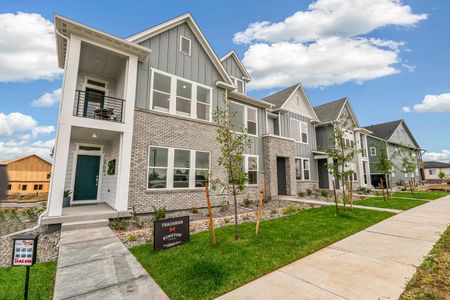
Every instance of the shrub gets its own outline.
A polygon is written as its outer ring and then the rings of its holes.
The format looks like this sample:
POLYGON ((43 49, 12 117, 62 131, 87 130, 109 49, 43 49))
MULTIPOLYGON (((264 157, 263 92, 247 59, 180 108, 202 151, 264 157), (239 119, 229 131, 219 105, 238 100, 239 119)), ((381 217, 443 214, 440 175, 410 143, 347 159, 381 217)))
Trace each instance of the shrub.
POLYGON ((290 204, 282 210, 282 213, 285 215, 293 214, 300 210, 298 206, 294 204, 290 204))
POLYGON ((131 233, 130 232, 127 236, 127 240, 130 242, 133 242, 137 240, 137 236, 135 234, 131 233))
POLYGON ((224 221, 224 223, 228 224, 230 221, 230 219, 226 218, 222 220, 224 221))
POLYGON ((326 198, 328 199, 329 195, 329 191, 327 190, 321 190, 321 195, 326 198))
POLYGON ((272 214, 276 214, 277 213, 277 209, 273 209, 269 212, 272 214))
POLYGON ((27 217, 29 221, 34 222, 38 220, 39 212, 37 208, 31 208, 27 210, 24 213, 27 217))
POLYGON ((128 226, 128 222, 123 218, 117 218, 112 220, 111 219, 110 226, 111 228, 115 230, 125 230, 128 226))
POLYGON ((142 228, 143 226, 143 222, 138 218, 135 208, 135 206, 133 206, 132 209, 133 225, 137 228, 142 228))
POLYGON ((243 200, 243 203, 245 207, 249 207, 253 202, 251 199, 247 198, 243 200))
POLYGON ((371 193, 371 189, 367 187, 360 187, 358 190, 359 193, 362 194, 369 194, 371 193))
POLYGON ((191 213, 196 214, 198 214, 198 208, 194 206, 194 207, 191 208, 191 213))
POLYGON ((306 192, 308 196, 311 196, 312 194, 312 190, 308 188, 307 190, 306 188, 306 192))
POLYGON ((166 209, 165 207, 159 208, 153 207, 154 211, 154 220, 156 221, 164 219, 166 216, 166 209))
POLYGON ((245 221, 249 220, 249 216, 248 215, 244 215, 243 218, 244 222, 245 221))

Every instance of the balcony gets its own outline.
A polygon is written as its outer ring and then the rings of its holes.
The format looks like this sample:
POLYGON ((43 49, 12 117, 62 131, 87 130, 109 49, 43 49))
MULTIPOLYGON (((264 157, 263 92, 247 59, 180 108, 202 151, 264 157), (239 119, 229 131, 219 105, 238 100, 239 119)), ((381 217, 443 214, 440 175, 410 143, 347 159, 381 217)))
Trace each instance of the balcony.
POLYGON ((101 120, 114 122, 123 123, 125 100, 123 99, 107 96, 97 91, 86 91, 76 90, 75 99, 74 116, 82 117, 101 120))

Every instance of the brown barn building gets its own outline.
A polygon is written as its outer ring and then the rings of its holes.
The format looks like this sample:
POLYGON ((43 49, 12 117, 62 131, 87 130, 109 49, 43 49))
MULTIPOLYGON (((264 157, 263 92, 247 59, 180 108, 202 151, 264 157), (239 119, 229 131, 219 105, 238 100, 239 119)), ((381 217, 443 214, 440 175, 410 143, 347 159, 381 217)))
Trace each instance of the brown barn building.
MULTIPOLYGON (((31 156, 22 157, 14 160, 0 161, 0 165, 2 169, 6 169, 6 190, 7 195, 16 194, 43 194, 48 193, 49 189, 50 177, 52 166, 52 164, 36 155, 29 155, 31 156)), ((5 183, 2 181, 3 186, 5 183)), ((1 179, 5 182, 5 179, 1 179)))

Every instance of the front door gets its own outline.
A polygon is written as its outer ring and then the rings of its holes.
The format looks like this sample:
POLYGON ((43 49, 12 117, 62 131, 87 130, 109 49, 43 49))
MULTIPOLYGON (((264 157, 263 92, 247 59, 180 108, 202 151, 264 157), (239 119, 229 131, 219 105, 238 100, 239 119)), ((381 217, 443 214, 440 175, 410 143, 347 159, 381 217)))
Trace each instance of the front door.
POLYGON ((81 154, 77 156, 76 174, 75 179, 74 192, 73 201, 90 201, 97 200, 99 174, 100 160, 100 156, 86 155, 81 155, 81 154))
POLYGON ((278 191, 278 195, 287 195, 286 186, 286 158, 281 157, 277 157, 277 173, 278 191))
POLYGON ((319 184, 319 188, 324 189, 328 189, 330 188, 329 181, 329 176, 327 166, 327 160, 325 159, 319 159, 318 162, 318 166, 319 184))

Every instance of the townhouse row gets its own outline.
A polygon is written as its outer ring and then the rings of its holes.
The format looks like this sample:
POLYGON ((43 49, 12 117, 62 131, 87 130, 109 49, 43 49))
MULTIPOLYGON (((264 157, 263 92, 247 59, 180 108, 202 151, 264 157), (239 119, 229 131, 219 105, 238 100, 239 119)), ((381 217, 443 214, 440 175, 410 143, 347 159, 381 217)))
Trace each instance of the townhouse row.
MULTIPOLYGON (((220 153, 216 135, 217 126, 212 119, 213 112, 228 99, 234 116, 232 124, 236 131, 244 125, 252 142, 246 150, 243 167, 250 179, 244 197, 256 197, 263 175, 265 180, 265 194, 270 197, 285 195, 294 196, 309 189, 330 189, 332 178, 327 169, 327 164, 330 160, 325 151, 331 145, 330 138, 335 122, 346 122, 345 140, 348 146, 360 150, 348 167, 353 171, 354 188, 373 186, 377 171, 374 167, 377 155, 381 150, 380 141, 387 141, 393 147, 406 147, 420 160, 420 148, 402 120, 388 129, 373 126, 361 127, 347 98, 313 107, 300 83, 261 99, 256 99, 246 94, 246 88, 252 78, 234 51, 219 59, 190 14, 186 14, 124 39, 115 37, 61 16, 55 16, 55 26, 59 67, 64 68, 64 76, 53 165, 48 216, 54 217, 63 215, 63 194, 65 190, 72 190, 70 205, 105 203, 116 211, 150 212, 163 206, 168 210, 186 209, 205 206, 204 185, 208 173, 217 178, 227 179, 226 171, 217 163, 220 153)), ((213 198, 213 204, 218 205, 227 200, 226 196, 217 194, 213 198)))

